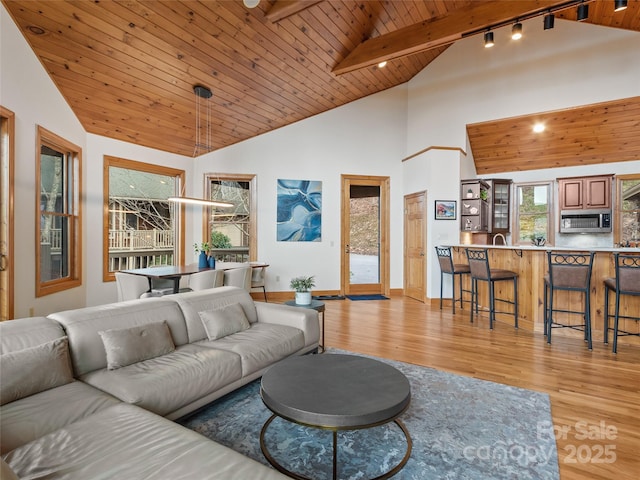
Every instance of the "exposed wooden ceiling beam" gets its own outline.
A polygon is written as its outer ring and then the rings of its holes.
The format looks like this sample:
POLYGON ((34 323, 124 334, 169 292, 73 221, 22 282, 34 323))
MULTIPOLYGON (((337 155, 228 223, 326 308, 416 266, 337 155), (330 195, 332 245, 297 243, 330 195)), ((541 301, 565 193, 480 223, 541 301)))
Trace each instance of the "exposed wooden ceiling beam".
POLYGON ((273 23, 276 23, 288 17, 298 13, 324 0, 277 0, 265 15, 267 19, 273 23))
POLYGON ((522 16, 523 17, 565 4, 568 1, 548 0, 498 0, 494 1, 471 2, 468 6, 452 12, 442 17, 414 24, 365 41, 358 46, 331 71, 335 74, 340 75, 396 58, 447 45, 461 39, 466 34, 522 16))

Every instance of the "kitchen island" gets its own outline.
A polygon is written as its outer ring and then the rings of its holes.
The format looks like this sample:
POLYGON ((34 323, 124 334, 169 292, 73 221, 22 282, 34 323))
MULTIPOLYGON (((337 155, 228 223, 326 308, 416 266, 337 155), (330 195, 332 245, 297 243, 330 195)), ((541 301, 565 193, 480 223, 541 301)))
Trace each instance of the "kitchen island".
MULTIPOLYGON (((591 316, 593 341, 602 342, 604 334, 604 278, 615 276, 613 252, 630 253, 640 253, 639 248, 610 248, 596 247, 588 249, 582 247, 578 248, 524 245, 520 246, 490 245, 471 245, 457 244, 451 245, 455 263, 467 263, 466 248, 487 248, 489 252, 489 263, 492 268, 512 270, 519 274, 518 281, 519 326, 524 329, 539 332, 542 336, 544 323, 544 283, 543 278, 548 269, 547 262, 547 251, 586 252, 595 251, 591 280, 591 316)), ((567 310, 583 310, 583 301, 579 292, 555 292, 554 305, 567 310)), ((640 316, 640 297, 622 296, 620 315, 640 316)), ((510 282, 497 282, 495 289, 496 297, 513 301, 513 290, 510 282)), ((488 314, 488 294, 486 282, 478 282, 480 308, 488 314)), ((620 319, 620 328, 632 332, 639 332, 640 322, 620 319)), ((582 338, 583 334, 573 329, 555 329, 552 336, 561 335, 582 338)), ((619 345, 629 344, 640 345, 640 337, 623 337, 618 338, 619 345)), ((513 315, 496 314, 496 320, 513 326, 513 315)), ((568 315, 556 314, 555 317, 562 323, 566 323, 568 315)), ((463 279, 464 288, 470 290, 470 279, 465 275, 463 279)), ((582 319, 577 315, 571 315, 574 324, 581 323, 582 319)), ((610 295, 610 312, 613 313, 614 295, 610 295)), ((613 326, 612 316, 609 324, 613 326)))

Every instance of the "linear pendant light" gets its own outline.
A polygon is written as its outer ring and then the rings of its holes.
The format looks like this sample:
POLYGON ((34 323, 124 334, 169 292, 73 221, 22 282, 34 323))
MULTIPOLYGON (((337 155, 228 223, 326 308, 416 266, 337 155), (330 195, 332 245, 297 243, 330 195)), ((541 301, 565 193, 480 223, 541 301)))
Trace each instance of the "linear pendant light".
MULTIPOLYGON (((194 155, 195 157, 202 148, 206 154, 211 151, 211 126, 210 99, 213 95, 210 88, 200 85, 194 85, 193 90, 195 95, 196 107, 195 144, 194 155), (201 101, 205 103, 205 114, 206 112, 205 125, 204 142, 202 141, 201 128, 201 120, 202 112, 201 101)), ((234 207, 233 203, 189 197, 181 195, 169 197, 167 201, 177 203, 219 207, 234 207)))
POLYGON ((180 196, 178 197, 169 197, 167 201, 178 203, 191 204, 208 206, 225 207, 232 207, 233 205, 232 203, 226 202, 201 199, 190 197, 180 196))

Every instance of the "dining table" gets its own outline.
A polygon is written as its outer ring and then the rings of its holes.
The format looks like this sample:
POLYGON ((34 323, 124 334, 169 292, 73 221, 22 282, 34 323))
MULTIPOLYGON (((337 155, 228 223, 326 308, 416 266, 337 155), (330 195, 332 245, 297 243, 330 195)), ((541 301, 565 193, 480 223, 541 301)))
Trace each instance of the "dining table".
POLYGON ((178 293, 180 289, 180 281, 182 277, 209 270, 227 270, 249 266, 253 268, 261 268, 268 267, 268 264, 260 262, 216 262, 215 268, 205 267, 199 267, 197 263, 185 265, 166 265, 134 269, 121 270, 122 272, 135 275, 144 276, 148 278, 150 291, 153 279, 173 280, 173 293, 178 293))

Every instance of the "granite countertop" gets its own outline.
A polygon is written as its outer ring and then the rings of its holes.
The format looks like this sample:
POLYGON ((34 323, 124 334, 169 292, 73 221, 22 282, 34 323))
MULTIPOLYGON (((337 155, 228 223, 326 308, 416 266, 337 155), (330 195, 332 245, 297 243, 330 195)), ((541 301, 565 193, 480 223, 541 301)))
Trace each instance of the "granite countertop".
POLYGON ((511 250, 536 251, 583 251, 606 252, 629 252, 631 253, 640 252, 640 248, 620 247, 580 247, 552 246, 546 245, 542 246, 526 245, 493 245, 471 244, 453 244, 449 247, 469 248, 485 248, 511 250))

